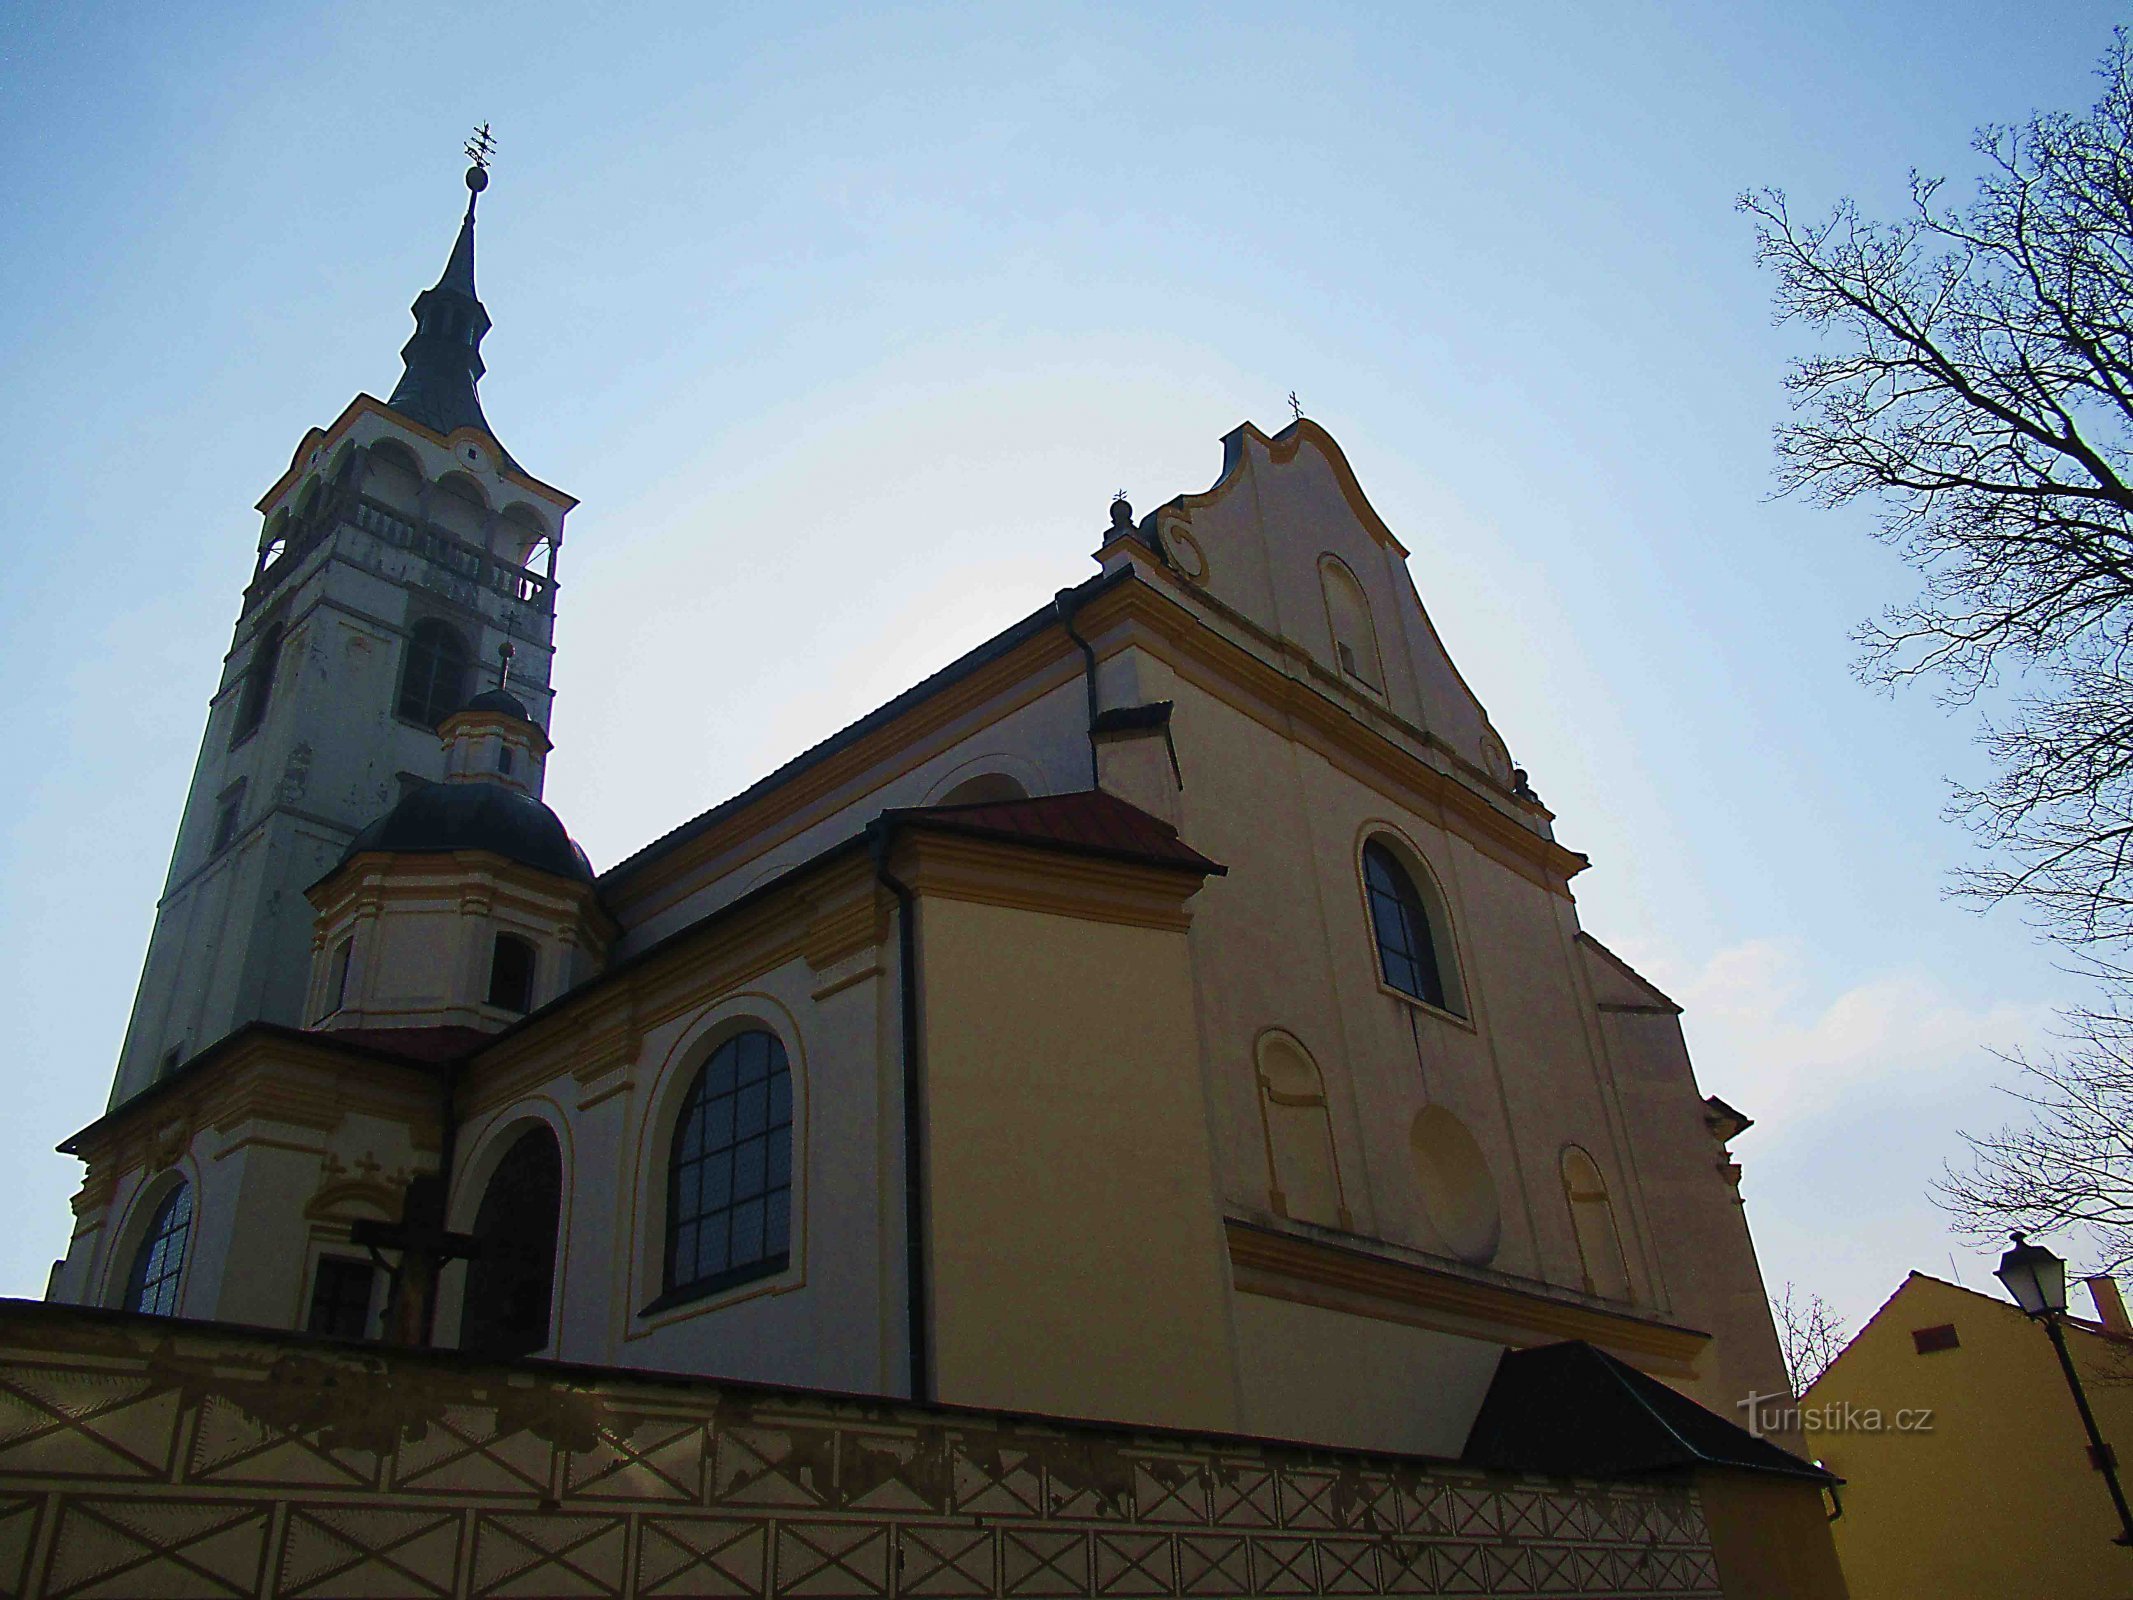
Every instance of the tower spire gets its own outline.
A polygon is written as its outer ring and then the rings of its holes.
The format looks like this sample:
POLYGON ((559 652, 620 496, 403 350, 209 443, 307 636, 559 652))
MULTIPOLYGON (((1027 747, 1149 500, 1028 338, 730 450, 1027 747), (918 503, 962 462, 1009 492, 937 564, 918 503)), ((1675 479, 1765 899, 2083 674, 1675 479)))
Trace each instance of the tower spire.
POLYGON ((464 174, 469 197, 460 228, 440 279, 412 303, 417 330, 401 351, 404 373, 386 403, 415 422, 444 435, 470 425, 496 438, 481 409, 477 385, 485 370, 478 346, 492 324, 476 293, 474 278, 474 237, 476 200, 489 183, 488 165, 493 145, 486 123, 465 146, 472 163, 464 174))

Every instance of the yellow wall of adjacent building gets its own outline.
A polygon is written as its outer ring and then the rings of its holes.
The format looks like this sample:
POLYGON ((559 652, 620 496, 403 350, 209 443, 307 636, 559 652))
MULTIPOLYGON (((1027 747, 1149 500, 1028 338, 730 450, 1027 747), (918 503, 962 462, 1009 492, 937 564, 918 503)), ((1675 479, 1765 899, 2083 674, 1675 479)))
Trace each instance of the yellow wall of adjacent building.
MULTIPOLYGON (((1806 1436, 1808 1449, 1844 1479, 1841 1516, 1831 1527, 1854 1600, 2034 1596, 2063 1600, 2114 1600, 2133 1593, 2133 1552, 2111 1543, 2118 1526, 2102 1475, 2089 1465, 2084 1432, 2047 1335, 2010 1304, 1914 1273, 1804 1397, 1805 1414, 1835 1417, 1852 1425, 1806 1436), (1913 1331, 1948 1325, 1956 1328, 1956 1348, 1919 1354, 1913 1331), (1897 1429, 1896 1413, 1931 1409, 1930 1427, 1897 1429), (1859 1416, 1879 1412, 1882 1431, 1861 1428, 1859 1416)), ((2078 1326, 2066 1332, 2103 1432, 2124 1463, 2133 1463, 2133 1351, 2078 1326)))
MULTIPOLYGON (((1725 1600, 1846 1600, 1848 1586, 1829 1536, 1823 1491, 1812 1482, 1706 1469, 1695 1476, 1725 1600)), ((1903 1591, 1914 1600, 1951 1591, 1922 1588, 1903 1591)), ((2004 1591, 2004 1597, 2027 1591, 2004 1591)))
POLYGON ((1183 932, 926 896, 920 909, 933 1317, 938 1398, 945 1402, 1189 1428, 1237 1427, 1220 1226, 1199 1074, 1191 985, 1183 932))

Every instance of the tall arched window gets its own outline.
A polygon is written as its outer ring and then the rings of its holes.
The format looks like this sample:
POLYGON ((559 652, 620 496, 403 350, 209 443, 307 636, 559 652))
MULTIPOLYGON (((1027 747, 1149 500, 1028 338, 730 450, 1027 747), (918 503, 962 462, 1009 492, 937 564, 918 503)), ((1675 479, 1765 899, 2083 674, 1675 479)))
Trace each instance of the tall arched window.
POLYGON ((1350 570, 1337 557, 1326 555, 1320 561, 1322 584, 1337 663, 1344 674, 1375 691, 1382 691, 1384 679, 1368 600, 1350 570))
POLYGON ((231 736, 232 745, 244 740, 261 725, 270 699, 284 628, 280 620, 267 624, 258 634, 240 691, 236 721, 231 736))
POLYGON ((433 728, 465 702, 469 652, 463 636, 450 625, 432 618, 417 622, 408 637, 397 709, 400 717, 433 728))
POLYGON ((508 933, 495 935, 488 998, 488 1004, 523 1013, 531 1009, 536 967, 536 951, 534 945, 524 938, 508 933))
POLYGON ((472 1232, 479 1247, 468 1267, 460 1339, 461 1349, 494 1356, 524 1356, 542 1350, 549 1342, 561 1198, 561 1155, 556 1136, 544 1125, 522 1133, 504 1154, 482 1197, 472 1232))
POLYGON ((1425 904, 1408 871, 1381 840, 1372 840, 1363 849, 1363 868, 1382 976, 1389 987, 1439 1008, 1456 1009, 1448 1003, 1448 990, 1425 904))
POLYGON ((181 1182, 159 1205, 141 1239, 129 1271, 124 1300, 125 1309, 160 1316, 174 1315, 177 1309, 179 1284, 194 1206, 189 1185, 181 1182))
POLYGON ((1269 1202, 1277 1214, 1330 1227, 1352 1230, 1353 1222, 1344 1197, 1337 1151, 1320 1068, 1296 1041, 1276 1033, 1263 1039, 1258 1050, 1258 1073, 1269 1176, 1269 1202))
POLYGON ((1611 1299, 1629 1299, 1629 1283, 1625 1260, 1604 1176, 1589 1153, 1574 1144, 1565 1148, 1562 1158, 1562 1179, 1579 1254, 1585 1292, 1611 1299))
POLYGON ((353 941, 351 936, 342 938, 335 946, 330 958, 327 981, 326 1009, 321 1015, 330 1015, 342 1009, 346 1003, 348 983, 352 961, 353 941))
POLYGON ((674 1132, 669 1171, 665 1287, 668 1297, 706 1293, 783 1268, 787 1264, 790 1211, 792 1097, 789 1065, 782 1043, 767 1031, 751 1030, 724 1041, 705 1063, 691 1085, 674 1132))

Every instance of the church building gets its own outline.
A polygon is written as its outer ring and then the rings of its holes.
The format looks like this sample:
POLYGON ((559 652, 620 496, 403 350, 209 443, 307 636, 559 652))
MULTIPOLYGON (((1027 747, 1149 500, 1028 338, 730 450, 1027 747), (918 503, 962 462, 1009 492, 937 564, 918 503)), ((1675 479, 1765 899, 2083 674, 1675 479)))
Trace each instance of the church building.
POLYGON ((1094 565, 983 645, 635 853, 596 869, 541 797, 551 746, 558 559, 576 502, 511 456, 476 392, 489 320, 474 286, 476 169, 444 274, 417 297, 399 385, 307 433, 259 503, 259 541, 184 811, 107 1112, 62 1144, 86 1169, 51 1303, 307 1337, 303 1348, 422 1352, 756 1385, 1605 1480, 1632 1468, 1575 1410, 1551 1433, 1542 1401, 1606 1388, 1682 1469, 1761 1477, 1794 1499, 1703 1487, 1714 1542, 1732 1515, 1827 1543, 1817 1469, 1732 1427, 1741 1398, 1786 1385, 1728 1143, 1749 1120, 1698 1089, 1674 1003, 1580 925, 1573 883, 1586 869, 1438 639, 1406 561, 1333 438, 1312 420, 1230 432, 1211 488, 1091 518, 1094 565))

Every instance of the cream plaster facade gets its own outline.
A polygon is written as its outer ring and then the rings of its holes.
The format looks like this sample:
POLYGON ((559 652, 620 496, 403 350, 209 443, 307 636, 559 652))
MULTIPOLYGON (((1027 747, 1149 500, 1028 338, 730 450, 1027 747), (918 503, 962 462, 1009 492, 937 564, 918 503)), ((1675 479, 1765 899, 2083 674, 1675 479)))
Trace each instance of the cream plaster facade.
MULTIPOLYGON (((340 1026, 364 1042, 255 1027, 74 1140, 90 1167, 55 1298, 113 1304, 158 1187, 181 1171, 197 1186, 181 1313, 296 1328, 321 1254, 348 1253, 351 1222, 396 1216, 399 1185, 452 1147, 448 1225, 468 1230, 505 1147, 536 1123, 553 1132, 564 1169, 548 1354, 571 1360, 879 1393, 912 1391, 902 985, 918 991, 922 1328, 937 1399, 1455 1456, 1502 1348, 1583 1336, 1728 1414, 1739 1395, 1783 1383, 1732 1167, 1689 1069, 1674 1006, 1580 929, 1569 882, 1587 863, 1564 846, 1435 636, 1403 560, 1330 437, 1307 420, 1272 438, 1239 428, 1216 486, 1110 530, 1096 578, 841 735, 603 875, 595 900, 512 864, 439 856, 357 861, 320 886, 311 1001, 316 1016, 340 931, 365 918, 340 1026), (713 1295, 662 1306, 669 1144, 687 1086, 712 1047, 745 1026, 782 1042, 794 1089, 790 1251, 783 1269, 713 1295), (975 793, 1079 794, 1094 776, 1228 870, 1216 878, 1044 843, 955 840, 913 809, 975 793), (1448 981, 1442 1007, 1408 997, 1382 976, 1360 859, 1379 840, 1422 889, 1448 981), (560 954, 523 1023, 479 1003, 481 939, 507 915, 560 954), (394 1056, 378 1030, 450 1025, 491 1034, 445 1061, 394 1056), (1096 732, 1078 634, 1091 648, 1098 713, 1170 704, 1166 715, 1096 732), (915 967, 902 971, 898 909, 867 844, 912 893, 915 967)), ((435 1333, 454 1341, 467 1267, 444 1269, 435 1333)))

